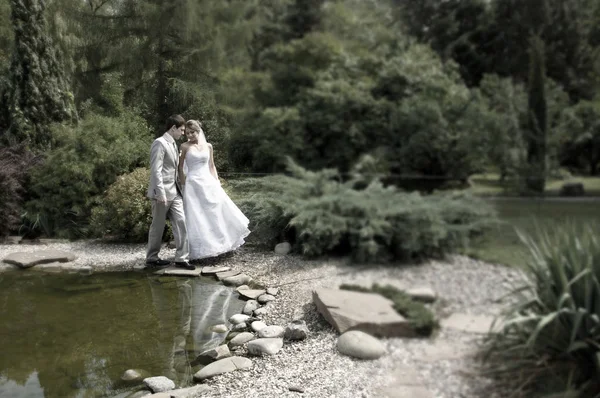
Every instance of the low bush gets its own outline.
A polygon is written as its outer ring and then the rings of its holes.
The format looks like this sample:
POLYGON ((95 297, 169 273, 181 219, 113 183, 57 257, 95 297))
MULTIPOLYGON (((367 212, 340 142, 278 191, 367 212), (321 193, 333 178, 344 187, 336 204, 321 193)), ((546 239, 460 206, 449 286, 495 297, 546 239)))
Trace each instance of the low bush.
POLYGON ((600 395, 600 383, 597 378, 600 371, 600 239, 593 227, 572 224, 566 227, 549 230, 538 229, 534 237, 519 235, 531 253, 525 269, 527 279, 512 292, 513 303, 502 316, 502 327, 499 333, 489 335, 482 351, 482 358, 487 371, 496 376, 498 381, 512 389, 517 397, 543 396, 539 391, 544 391, 550 396, 594 397, 600 395))
POLYGON ((353 179, 343 182, 336 170, 327 169, 317 172, 308 171, 289 161, 289 175, 278 175, 231 182, 235 189, 247 195, 239 201, 240 207, 251 221, 253 231, 264 243, 272 244, 283 238, 288 239, 299 251, 308 256, 317 256, 330 253, 349 254, 358 261, 366 261, 436 257, 460 250, 469 244, 471 238, 482 233, 495 218, 495 210, 482 200, 467 193, 447 192, 424 196, 417 193, 405 193, 392 186, 385 187, 376 177, 365 186, 364 180, 355 170, 353 179))
POLYGON ((434 315, 424 304, 414 300, 405 292, 390 285, 382 286, 374 283, 371 289, 356 285, 342 284, 339 289, 345 290, 371 293, 375 293, 387 298, 393 302, 394 309, 401 315, 405 317, 410 323, 416 334, 423 336, 430 336, 435 329, 440 326, 434 315))
MULTIPOLYGON (((148 233, 152 220, 151 202, 146 196, 150 175, 149 168, 139 168, 130 173, 121 176, 108 188, 96 207, 92 211, 90 228, 93 235, 100 238, 130 242, 147 242, 148 233)), ((165 230, 165 239, 172 239, 172 231, 169 222, 165 230)))

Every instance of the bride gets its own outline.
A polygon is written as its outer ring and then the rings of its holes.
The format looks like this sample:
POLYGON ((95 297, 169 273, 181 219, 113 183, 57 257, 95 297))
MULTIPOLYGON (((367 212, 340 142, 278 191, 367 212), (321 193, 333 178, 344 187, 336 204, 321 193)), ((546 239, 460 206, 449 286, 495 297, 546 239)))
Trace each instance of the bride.
POLYGON ((186 136, 188 141, 181 145, 181 152, 179 164, 179 174, 185 187, 183 199, 190 252, 190 261, 216 256, 236 249, 245 243, 244 239, 250 232, 248 228, 249 221, 221 187, 214 162, 212 145, 207 142, 200 122, 196 120, 189 120, 186 124, 186 136))

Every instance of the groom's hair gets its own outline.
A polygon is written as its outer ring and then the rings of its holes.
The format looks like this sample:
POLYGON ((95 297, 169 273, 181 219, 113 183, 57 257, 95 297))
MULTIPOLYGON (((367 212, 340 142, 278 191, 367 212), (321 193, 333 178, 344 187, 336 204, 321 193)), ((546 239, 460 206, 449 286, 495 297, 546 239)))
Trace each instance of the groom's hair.
POLYGON ((185 124, 186 122, 184 118, 181 115, 177 114, 172 114, 168 119, 166 123, 165 130, 166 131, 167 131, 174 125, 178 128, 185 124))

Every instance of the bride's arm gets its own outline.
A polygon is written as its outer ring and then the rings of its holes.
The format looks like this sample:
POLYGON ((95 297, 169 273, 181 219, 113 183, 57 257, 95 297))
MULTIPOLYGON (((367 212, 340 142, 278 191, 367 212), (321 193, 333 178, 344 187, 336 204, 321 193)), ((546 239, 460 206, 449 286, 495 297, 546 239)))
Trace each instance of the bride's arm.
POLYGON ((187 151, 189 146, 184 143, 181 146, 181 152, 179 160, 178 169, 178 173, 181 185, 185 184, 186 177, 184 173, 184 162, 187 151))
POLYGON ((213 148, 211 144, 209 142, 208 145, 210 152, 210 170, 211 174, 215 177, 215 179, 219 180, 219 179, 214 161, 213 148))

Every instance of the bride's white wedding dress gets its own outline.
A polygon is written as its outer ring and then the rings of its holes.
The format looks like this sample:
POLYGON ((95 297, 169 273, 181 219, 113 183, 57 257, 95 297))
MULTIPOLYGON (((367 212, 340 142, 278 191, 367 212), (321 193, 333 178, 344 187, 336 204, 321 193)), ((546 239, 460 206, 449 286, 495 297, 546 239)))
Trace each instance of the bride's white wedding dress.
POLYGON ((209 164, 210 158, 210 151, 205 145, 202 150, 192 147, 187 151, 184 162, 184 172, 186 176, 184 192, 184 207, 191 260, 213 257, 236 249, 245 243, 244 239, 250 232, 248 228, 249 220, 233 202, 223 189, 218 181, 210 172, 209 164))

